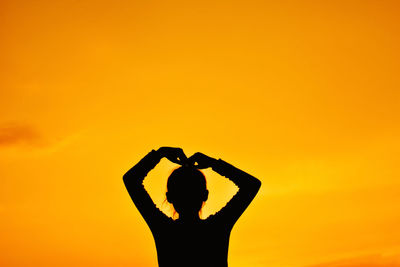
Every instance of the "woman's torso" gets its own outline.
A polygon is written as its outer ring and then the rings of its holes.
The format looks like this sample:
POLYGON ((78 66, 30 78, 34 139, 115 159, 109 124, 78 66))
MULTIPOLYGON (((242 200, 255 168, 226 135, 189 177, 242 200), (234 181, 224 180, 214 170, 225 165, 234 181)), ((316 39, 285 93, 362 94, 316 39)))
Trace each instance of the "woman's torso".
POLYGON ((227 263, 228 247, 229 243, 230 229, 220 224, 211 216, 205 220, 200 220, 193 223, 184 223, 177 220, 175 221, 171 219, 167 220, 161 226, 151 230, 156 244, 159 267, 165 267, 174 266, 178 267, 183 266, 193 266, 226 267, 227 263))

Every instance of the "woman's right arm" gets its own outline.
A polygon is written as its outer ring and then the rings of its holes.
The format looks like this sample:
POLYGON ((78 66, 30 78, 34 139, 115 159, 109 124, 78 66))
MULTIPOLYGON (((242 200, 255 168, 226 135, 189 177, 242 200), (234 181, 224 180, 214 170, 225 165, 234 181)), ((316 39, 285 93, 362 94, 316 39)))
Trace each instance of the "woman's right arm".
POLYGON ((154 149, 150 152, 135 165, 123 175, 123 180, 127 190, 133 202, 150 228, 154 227, 161 220, 165 219, 166 215, 163 213, 156 207, 151 198, 145 189, 143 183, 144 179, 147 175, 160 161, 162 157, 159 152, 154 149))
POLYGON ((154 149, 150 152, 128 171, 124 174, 123 179, 124 183, 131 198, 137 208, 150 228, 157 227, 160 223, 168 218, 163 212, 158 209, 145 189, 143 183, 144 180, 147 175, 160 161, 164 157, 174 163, 181 164, 187 159, 181 148, 165 147, 161 147, 156 151, 154 149))

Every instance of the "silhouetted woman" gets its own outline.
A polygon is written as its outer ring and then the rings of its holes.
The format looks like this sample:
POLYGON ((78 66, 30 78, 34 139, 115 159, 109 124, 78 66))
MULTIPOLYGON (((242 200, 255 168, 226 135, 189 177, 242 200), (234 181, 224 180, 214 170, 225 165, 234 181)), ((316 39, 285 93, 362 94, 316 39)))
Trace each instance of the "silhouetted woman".
POLYGON ((259 180, 222 160, 217 160, 198 152, 188 159, 181 148, 162 147, 150 152, 124 175, 123 179, 126 187, 134 203, 148 225, 153 235, 156 245, 159 267, 188 267, 192 266, 227 267, 227 262, 229 239, 231 230, 238 219, 251 202, 257 193, 261 185, 259 180), (179 217, 176 221, 167 216, 157 208, 143 186, 143 181, 145 177, 160 161, 164 157, 182 166, 174 170, 169 177, 167 183, 167 199, 173 206, 179 217), (222 176, 227 177, 239 187, 238 191, 230 201, 220 211, 204 220, 200 219, 199 212, 208 197, 208 192, 204 175, 199 169, 204 169, 210 167, 222 176))

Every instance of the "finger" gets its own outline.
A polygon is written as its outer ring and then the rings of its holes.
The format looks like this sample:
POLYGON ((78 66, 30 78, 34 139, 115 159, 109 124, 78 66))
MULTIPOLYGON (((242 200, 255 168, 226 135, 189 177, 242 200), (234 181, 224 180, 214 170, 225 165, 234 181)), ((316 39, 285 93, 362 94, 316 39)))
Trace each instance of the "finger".
POLYGON ((180 162, 177 157, 170 157, 168 158, 171 162, 175 163, 180 164, 180 162))
POLYGON ((185 154, 182 149, 179 149, 178 154, 180 159, 184 161, 186 161, 187 160, 187 156, 185 154))
POLYGON ((185 161, 186 163, 187 158, 185 154, 184 154, 182 149, 178 148, 175 148, 174 153, 172 157, 173 159, 174 157, 174 162, 178 164, 183 165, 185 161))
POLYGON ((193 154, 192 156, 190 156, 187 160, 192 163, 194 163, 195 159, 196 160, 193 154))
POLYGON ((197 160, 193 155, 187 159, 187 163, 191 165, 196 166, 196 162, 197 160))
POLYGON ((190 159, 195 160, 200 159, 202 155, 200 152, 197 152, 193 154, 190 158, 190 159))
POLYGON ((203 169, 207 168, 207 166, 203 164, 198 164, 194 166, 198 169, 203 169))
POLYGON ((187 160, 186 163, 187 166, 196 167, 196 165, 194 161, 187 160))
MULTIPOLYGON (((178 164, 180 164, 180 160, 178 156, 178 155, 175 154, 177 153, 168 153, 166 156, 167 159, 172 162, 178 164)), ((173 150, 169 152, 174 152, 174 150, 173 150)))
POLYGON ((180 157, 178 157, 177 160, 179 164, 183 165, 187 163, 187 159, 180 157))
POLYGON ((176 158, 173 162, 180 165, 183 165, 183 162, 178 158, 176 158))
POLYGON ((202 153, 198 152, 197 152, 192 155, 198 157, 199 157, 203 155, 202 153))

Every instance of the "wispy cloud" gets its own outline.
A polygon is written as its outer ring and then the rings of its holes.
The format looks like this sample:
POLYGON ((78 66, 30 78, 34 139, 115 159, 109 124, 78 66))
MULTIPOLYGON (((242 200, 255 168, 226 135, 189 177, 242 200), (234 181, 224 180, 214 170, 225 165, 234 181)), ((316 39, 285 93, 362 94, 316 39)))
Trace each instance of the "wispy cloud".
POLYGON ((306 267, 400 267, 400 255, 383 256, 381 255, 369 255, 367 256, 348 259, 343 259, 331 262, 324 263, 308 266, 306 267))
POLYGON ((0 125, 0 147, 6 147, 19 145, 26 146, 43 146, 44 142, 43 138, 35 128, 29 125, 25 124, 11 123, 7 123, 9 124, 4 124, 0 125))

